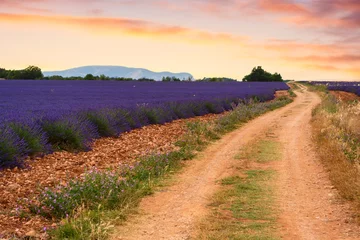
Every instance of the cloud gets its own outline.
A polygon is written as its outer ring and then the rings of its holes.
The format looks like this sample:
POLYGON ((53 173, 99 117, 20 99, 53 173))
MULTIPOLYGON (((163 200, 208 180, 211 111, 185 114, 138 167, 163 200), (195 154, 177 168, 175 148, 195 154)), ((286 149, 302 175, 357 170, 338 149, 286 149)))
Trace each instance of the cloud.
POLYGON ((140 36, 169 38, 173 40, 186 41, 204 43, 217 43, 240 44, 247 39, 245 36, 241 36, 224 33, 216 33, 194 29, 178 26, 165 25, 143 20, 136 19, 120 18, 92 17, 53 16, 18 14, 0 13, 0 21, 9 23, 26 24, 33 23, 40 24, 65 25, 74 28, 78 28, 92 32, 96 34, 124 34, 140 36))
POLYGON ((360 65, 360 55, 349 55, 327 56, 309 55, 310 56, 291 57, 287 58, 290 60, 305 61, 313 62, 330 63, 356 63, 360 65))
POLYGON ((0 0, 0 9, 9 9, 22 10, 28 12, 44 13, 48 13, 52 11, 50 10, 45 8, 34 6, 33 4, 38 5, 36 4, 41 4, 47 2, 47 0, 31 0, 27 1, 17 0, 0 0))
POLYGON ((266 2, 270 4, 260 4, 263 10, 284 15, 287 17, 279 18, 283 21, 300 26, 309 27, 317 27, 334 29, 339 30, 343 28, 359 30, 360 20, 360 1, 356 0, 342 0, 320 1, 313 2, 311 1, 298 3, 294 1, 286 0, 277 0, 273 1, 259 0, 260 2, 266 2))
POLYGON ((92 15, 102 15, 104 12, 104 10, 96 8, 97 9, 92 9, 88 12, 92 15))
POLYGON ((324 53, 329 54, 340 55, 352 50, 352 47, 348 46, 344 43, 345 44, 324 43, 300 41, 292 40, 272 39, 268 39, 266 43, 263 46, 264 49, 275 52, 284 53, 291 56, 293 55, 297 56, 301 56, 305 54, 324 53))
POLYGON ((304 6, 303 5, 286 0, 274 0, 270 1, 266 0, 258 0, 258 4, 259 10, 287 14, 309 14, 309 10, 304 6))
POLYGON ((306 67, 304 68, 311 69, 321 71, 342 71, 340 70, 344 71, 343 69, 336 67, 332 65, 326 65, 310 64, 306 64, 302 66, 306 67))

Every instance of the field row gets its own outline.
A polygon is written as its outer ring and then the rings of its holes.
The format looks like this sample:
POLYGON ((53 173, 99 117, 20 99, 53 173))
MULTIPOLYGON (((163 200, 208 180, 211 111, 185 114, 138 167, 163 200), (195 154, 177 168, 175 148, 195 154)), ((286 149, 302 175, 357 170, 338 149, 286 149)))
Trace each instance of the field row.
POLYGON ((231 109, 241 103, 254 99, 265 101, 273 99, 276 90, 286 90, 290 88, 283 82, 265 83, 199 83, 183 82, 177 83, 117 82, 85 81, 2 81, 0 85, 0 109, 3 114, 0 118, 0 168, 22 166, 24 157, 60 150, 77 151, 89 149, 92 140, 101 137, 115 137, 123 132, 151 124, 161 124, 174 120, 204 115, 210 113, 220 113, 231 109))
POLYGON ((326 86, 328 90, 335 91, 343 91, 358 94, 356 95, 360 96, 360 82, 342 82, 324 81, 313 81, 308 83, 315 85, 321 85, 326 86))

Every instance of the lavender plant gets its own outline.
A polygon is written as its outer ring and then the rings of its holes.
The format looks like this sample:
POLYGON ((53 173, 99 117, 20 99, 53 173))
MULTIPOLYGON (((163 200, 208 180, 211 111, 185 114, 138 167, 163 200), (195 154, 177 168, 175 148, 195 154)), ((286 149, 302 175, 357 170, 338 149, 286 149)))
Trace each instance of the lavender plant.
POLYGON ((288 89, 287 85, 281 82, 263 83, 248 83, 226 82, 220 83, 186 82, 163 83, 135 82, 68 81, 30 81, 12 80, 0 82, 0 134, 2 134, 0 152, 0 166, 22 166, 22 161, 26 156, 36 154, 40 152, 45 153, 55 150, 66 150, 77 151, 90 149, 92 140, 99 137, 113 137, 131 129, 138 128, 150 124, 162 124, 177 119, 203 115, 209 113, 218 113, 231 109, 232 103, 236 105, 255 96, 262 101, 273 99, 275 91, 288 89))
POLYGON ((317 86, 326 86, 328 90, 337 91, 342 91, 354 93, 360 96, 360 83, 358 82, 346 82, 328 81, 313 81, 309 82, 306 83, 308 83, 317 86))

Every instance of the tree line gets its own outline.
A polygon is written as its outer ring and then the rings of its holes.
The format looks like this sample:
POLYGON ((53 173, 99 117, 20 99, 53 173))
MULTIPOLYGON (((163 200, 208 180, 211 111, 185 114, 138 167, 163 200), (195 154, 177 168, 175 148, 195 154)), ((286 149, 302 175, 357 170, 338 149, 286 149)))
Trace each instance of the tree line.
POLYGON ((30 66, 26 68, 21 70, 7 70, 3 68, 0 68, 0 78, 7 79, 24 79, 28 80, 33 79, 41 79, 44 77, 42 72, 40 68, 35 66, 30 66))
MULTIPOLYGON (((26 68, 21 70, 7 70, 3 68, 0 68, 0 79, 22 79, 29 80, 27 79, 58 80, 102 80, 125 81, 155 81, 154 79, 144 78, 137 79, 120 77, 110 77, 103 75, 95 76, 91 74, 87 74, 85 77, 77 76, 68 77, 64 77, 57 75, 45 77, 44 76, 41 69, 36 66, 30 66, 26 68)), ((276 72, 272 74, 264 70, 261 66, 257 66, 252 69, 251 73, 245 76, 242 80, 246 82, 276 82, 283 81, 282 75, 276 72)), ((220 77, 215 77, 211 78, 203 78, 196 81, 213 82, 217 82, 238 81, 235 79, 220 77)), ((174 77, 163 77, 162 80, 164 82, 192 81, 191 78, 181 80, 181 79, 174 77)))
POLYGON ((131 78, 117 77, 109 77, 102 74, 103 75, 96 76, 98 75, 87 74, 87 75, 83 77, 79 76, 64 77, 59 75, 56 75, 44 77, 41 79, 46 80, 102 80, 121 81, 155 81, 154 79, 146 78, 135 79, 131 78))
MULTIPOLYGON (((42 70, 38 67, 34 66, 30 66, 26 68, 21 70, 8 70, 4 68, 0 68, 0 79, 8 79, 13 80, 17 79, 28 80, 101 80, 124 81, 156 81, 155 79, 147 78, 141 78, 137 79, 122 77, 109 77, 103 74, 99 75, 88 74, 84 77, 78 76, 65 77, 58 75, 44 77, 42 70)), ((166 82, 185 81, 191 81, 191 78, 181 80, 181 79, 174 77, 162 77, 162 81, 166 82)))

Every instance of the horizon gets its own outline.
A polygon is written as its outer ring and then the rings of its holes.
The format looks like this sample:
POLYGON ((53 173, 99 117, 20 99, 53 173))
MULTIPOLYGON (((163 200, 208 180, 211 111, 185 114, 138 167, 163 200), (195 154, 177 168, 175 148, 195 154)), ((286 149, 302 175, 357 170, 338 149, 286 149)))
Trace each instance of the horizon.
POLYGON ((229 0, 225 1, 213 0, 187 0, 183 1, 165 0, 130 1, 98 0, 72 2, 68 0, 59 1, 45 0, 1 0, 0 5, 0 24, 3 34, 0 50, 3 54, 0 66, 9 69, 21 69, 31 65, 39 66, 44 71, 58 71, 85 66, 125 66, 131 68, 142 68, 157 72, 190 73, 197 79, 214 76, 232 78, 240 80, 256 66, 261 66, 270 73, 278 72, 286 79, 317 81, 360 81, 360 30, 359 26, 360 2, 356 0, 313 1, 309 0, 271 0, 229 0))

